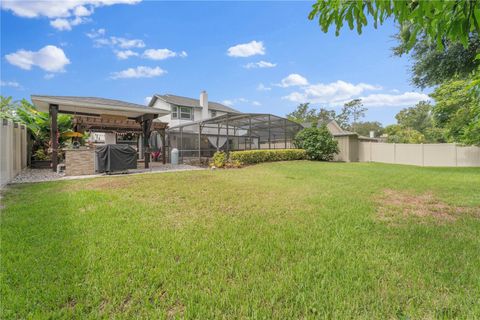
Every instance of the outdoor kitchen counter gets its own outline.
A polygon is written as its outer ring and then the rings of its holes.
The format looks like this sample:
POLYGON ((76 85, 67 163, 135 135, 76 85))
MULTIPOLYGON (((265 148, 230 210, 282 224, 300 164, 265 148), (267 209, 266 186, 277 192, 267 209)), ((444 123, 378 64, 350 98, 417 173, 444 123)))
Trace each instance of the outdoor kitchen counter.
POLYGON ((89 148, 83 147, 85 148, 71 149, 73 148, 64 149, 65 155, 65 174, 68 176, 91 175, 95 174, 95 148, 89 148))

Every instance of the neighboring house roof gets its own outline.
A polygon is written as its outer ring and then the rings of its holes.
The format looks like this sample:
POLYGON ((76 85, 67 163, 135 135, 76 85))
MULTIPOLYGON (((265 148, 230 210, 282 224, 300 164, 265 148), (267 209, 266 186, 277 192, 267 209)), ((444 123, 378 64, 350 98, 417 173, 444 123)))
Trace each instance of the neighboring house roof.
MULTIPOLYGON (((190 107, 201 108, 200 104, 199 99, 196 99, 180 96, 170 94, 160 95, 155 94, 148 105, 152 107, 156 100, 156 99, 160 99, 168 103, 173 105, 190 107)), ((219 111, 230 113, 241 113, 241 112, 232 108, 217 102, 208 101, 208 105, 209 109, 219 111)))
POLYGON ((32 95, 31 97, 32 101, 39 111, 48 112, 50 103, 51 104, 59 105, 59 112, 73 113, 108 114, 124 115, 130 117, 137 117, 146 114, 157 114, 161 115, 168 114, 162 110, 156 109, 142 105, 118 100, 94 97, 62 96, 32 95))

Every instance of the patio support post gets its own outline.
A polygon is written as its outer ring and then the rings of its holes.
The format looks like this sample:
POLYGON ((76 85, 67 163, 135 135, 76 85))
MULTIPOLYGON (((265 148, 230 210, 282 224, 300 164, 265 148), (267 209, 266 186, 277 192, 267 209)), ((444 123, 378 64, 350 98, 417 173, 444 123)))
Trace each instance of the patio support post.
POLYGON ((271 117, 269 113, 268 118, 268 144, 270 150, 271 148, 271 117))
POLYGON ((226 120, 226 140, 227 138, 226 142, 226 146, 227 156, 229 153, 230 148, 229 141, 229 128, 228 115, 227 113, 226 120))
POLYGON ((201 163, 201 135, 202 127, 200 123, 199 125, 198 142, 198 151, 199 163, 201 163))
POLYGON ((249 116, 249 143, 250 141, 249 145, 251 151, 252 148, 252 116, 249 116))
POLYGON ((284 119, 284 148, 287 149, 287 121, 288 120, 284 119))
POLYGON ((55 173, 56 172, 58 163, 58 124, 57 120, 58 116, 58 105, 52 104, 49 105, 50 127, 50 137, 52 152, 52 157, 51 159, 52 169, 55 173))
POLYGON ((166 135, 165 129, 163 129, 163 134, 161 136, 163 150, 162 151, 162 164, 166 164, 166 139, 165 135, 166 135))
POLYGON ((142 129, 143 138, 144 158, 144 165, 145 169, 149 169, 150 155, 150 146, 149 141, 153 119, 157 117, 158 115, 151 114, 147 114, 138 118, 137 117, 137 122, 140 122, 142 129))
POLYGON ((180 157, 183 164, 183 127, 180 127, 180 144, 179 155, 179 159, 180 157))
POLYGON ((144 120, 142 123, 143 138, 144 152, 144 166, 146 169, 149 168, 150 156, 150 150, 149 140, 150 134, 151 120, 144 120))
POLYGON ((218 133, 217 131, 216 146, 216 151, 218 152, 220 148, 219 145, 220 128, 220 123, 217 124, 218 133))

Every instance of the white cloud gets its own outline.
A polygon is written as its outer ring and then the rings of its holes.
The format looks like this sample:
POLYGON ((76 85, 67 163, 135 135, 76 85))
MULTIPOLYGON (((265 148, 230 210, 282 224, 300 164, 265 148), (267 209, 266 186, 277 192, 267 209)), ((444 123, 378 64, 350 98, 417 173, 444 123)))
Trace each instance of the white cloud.
POLYGON ((222 101, 222 104, 232 107, 235 105, 240 104, 249 104, 255 106, 260 106, 261 104, 261 103, 257 101, 251 100, 241 97, 242 98, 227 99, 222 101))
POLYGON ((308 80, 304 77, 298 74, 291 74, 286 77, 282 79, 280 84, 277 85, 284 88, 288 87, 295 86, 304 86, 308 85, 308 80))
POLYGON ((223 99, 222 104, 229 106, 233 106, 234 102, 235 101, 229 100, 224 100, 223 99))
POLYGON ((230 47, 227 52, 228 56, 235 57, 247 57, 255 55, 264 55, 265 53, 265 48, 262 41, 253 41, 244 44, 240 44, 230 47))
POLYGON ((153 60, 163 60, 174 57, 187 57, 187 53, 184 51, 182 51, 178 53, 168 49, 164 48, 165 49, 148 49, 144 51, 143 56, 145 58, 153 60))
POLYGON ((293 92, 282 98, 295 102, 329 103, 330 104, 341 104, 346 100, 356 97, 366 91, 380 90, 382 87, 364 83, 354 84, 339 80, 338 81, 325 84, 323 83, 313 84, 305 86, 299 91, 293 92))
POLYGON ((149 96, 145 97, 144 101, 145 105, 148 105, 150 102, 152 98, 152 96, 149 96))
POLYGON ((21 17, 28 18, 46 17, 52 20, 51 25, 59 30, 71 30, 71 27, 87 21, 82 18, 92 15, 95 7, 108 6, 118 4, 136 4, 142 0, 84 0, 62 1, 30 1, 4 0, 0 3, 3 10, 10 10, 16 15, 21 17))
POLYGON ((14 53, 8 54, 5 57, 7 61, 11 64, 21 68, 25 70, 31 70, 32 66, 37 66, 42 69, 49 72, 63 72, 66 65, 70 63, 70 61, 66 56, 62 49, 52 45, 47 45, 38 51, 34 51, 20 50, 14 53))
POLYGON ((103 28, 102 28, 95 30, 96 29, 92 29, 91 32, 85 34, 91 39, 93 39, 97 38, 102 37, 106 34, 106 30, 103 28))
POLYGON ((343 105, 347 101, 357 98, 362 99, 363 104, 367 107, 389 107, 394 106, 398 107, 405 106, 411 106, 422 100, 430 100, 429 96, 425 94, 416 92, 407 92, 395 94, 378 93, 372 94, 364 94, 370 91, 382 90, 381 86, 364 83, 353 84, 342 80, 333 82, 324 84, 324 83, 313 84, 302 86, 301 90, 292 92, 282 98, 297 103, 309 102, 316 103, 321 103, 333 106, 343 105))
POLYGON ((49 80, 55 77, 55 74, 49 73, 44 75, 44 79, 49 80))
POLYGON ((74 26, 87 22, 89 20, 78 16, 73 19, 67 20, 69 19, 59 18, 50 21, 50 25, 55 28, 61 31, 69 31, 73 28, 71 27, 74 26))
POLYGON ((255 62, 251 62, 247 64, 244 65, 244 68, 250 69, 255 68, 271 68, 276 67, 277 64, 271 62, 265 61, 261 60, 263 61, 255 62))
POLYGON ((368 107, 403 107, 412 106, 421 101, 429 101, 432 99, 426 94, 415 92, 405 92, 401 94, 373 94, 361 97, 363 104, 368 107))
POLYGON ((4 80, 0 81, 0 86, 5 87, 20 88, 21 86, 18 82, 14 81, 2 81, 4 80))
POLYGON ((127 59, 132 56, 136 56, 140 55, 138 53, 131 50, 116 50, 115 53, 118 59, 123 60, 127 59))
MULTIPOLYGON (((87 33, 87 36, 93 39, 96 46, 98 47, 105 46, 109 46, 116 47, 124 49, 137 48, 143 48, 146 46, 143 40, 139 39, 128 39, 121 37, 117 37, 113 36, 109 37, 101 37, 102 35, 98 33, 93 32, 91 33, 87 33)), ((104 30, 103 28, 98 30, 104 30)), ((103 31, 103 36, 105 33, 103 31)))
POLYGON ((262 83, 261 83, 257 86, 257 90, 260 91, 270 91, 271 89, 271 87, 268 87, 266 86, 262 83))
POLYGON ((164 70, 159 67, 158 66, 153 68, 144 66, 138 66, 135 68, 130 68, 117 72, 112 73, 111 77, 112 79, 133 78, 149 78, 161 76, 167 73, 168 72, 164 70))

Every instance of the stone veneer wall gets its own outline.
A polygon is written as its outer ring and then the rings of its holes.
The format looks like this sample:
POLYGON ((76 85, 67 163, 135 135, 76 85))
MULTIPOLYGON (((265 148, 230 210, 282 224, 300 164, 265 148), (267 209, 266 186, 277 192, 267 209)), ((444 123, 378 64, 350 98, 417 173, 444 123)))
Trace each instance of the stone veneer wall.
POLYGON ((88 175, 95 174, 95 169, 94 158, 95 154, 94 149, 73 149, 69 150, 65 150, 65 157, 66 155, 65 164, 66 166, 65 171, 67 176, 88 175))

